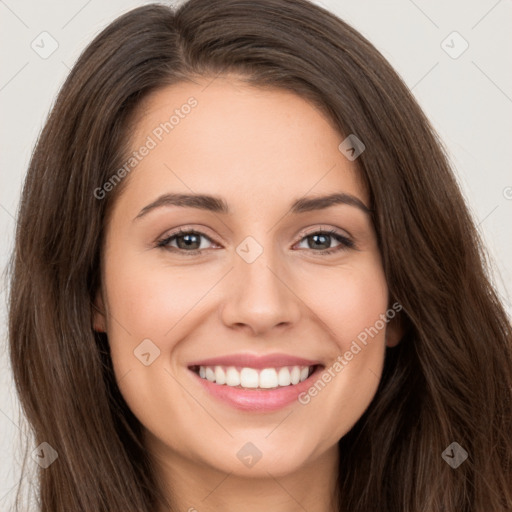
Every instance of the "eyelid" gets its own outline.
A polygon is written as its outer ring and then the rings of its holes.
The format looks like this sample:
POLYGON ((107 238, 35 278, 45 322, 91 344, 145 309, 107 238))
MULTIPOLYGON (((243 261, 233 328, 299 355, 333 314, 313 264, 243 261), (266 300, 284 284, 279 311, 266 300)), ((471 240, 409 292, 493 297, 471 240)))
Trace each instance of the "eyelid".
POLYGON ((340 246, 328 249, 316 250, 311 249, 308 251, 314 255, 323 256, 335 256, 336 254, 340 254, 347 250, 359 251, 358 250, 357 246, 352 236, 347 232, 343 233, 340 229, 329 226, 319 225, 321 226, 316 225, 303 231, 298 238, 298 240, 294 245, 302 242, 306 238, 314 234, 326 234, 332 238, 336 239, 340 246))
POLYGON ((188 233, 193 232, 201 235, 213 242, 214 242, 214 237, 208 233, 210 230, 206 227, 201 225, 197 226, 191 225, 184 225, 166 232, 162 235, 157 238, 157 242, 164 241, 169 238, 183 233, 188 233))
MULTIPOLYGON (((352 237, 348 231, 344 230, 346 234, 341 233, 339 228, 335 228, 331 226, 319 225, 314 225, 303 229, 298 236, 298 242, 304 237, 316 233, 320 231, 324 232, 333 233, 352 238, 352 237)), ((213 237, 207 233, 200 231, 209 229, 204 226, 195 227, 192 225, 185 225, 170 231, 159 237, 158 236, 158 241, 160 241, 183 232, 197 232, 214 242, 213 237)))
POLYGON ((299 241, 306 236, 320 232, 325 232, 331 234, 336 234, 352 240, 352 236, 345 230, 344 234, 339 228, 335 228, 331 226, 319 225, 312 226, 314 227, 304 229, 299 236, 299 241))
MULTIPOLYGON (((304 229, 298 236, 297 240, 293 243, 293 247, 312 234, 324 233, 334 237, 338 236, 344 239, 352 245, 349 246, 344 244, 346 249, 350 248, 357 249, 352 237, 348 232, 342 233, 340 229, 331 226, 315 225, 304 229)), ((208 229, 203 225, 198 228, 191 226, 181 226, 159 237, 155 243, 156 247, 167 248, 165 244, 169 242, 169 239, 184 234, 194 233, 209 240, 213 245, 221 245, 212 237, 203 231, 208 229)), ((205 249, 197 249, 186 251, 174 248, 169 248, 169 250, 181 253, 187 253, 191 255, 198 254, 207 250, 205 249)), ((311 249, 311 252, 321 254, 334 253, 338 250, 335 248, 316 251, 311 249)))
MULTIPOLYGON (((207 229, 206 227, 202 226, 198 228, 191 226, 182 226, 173 230, 172 230, 157 238, 155 244, 157 247, 161 247, 166 248, 165 243, 169 241, 169 239, 184 234, 194 233, 201 237, 208 239, 211 243, 215 245, 219 245, 212 236, 206 233, 207 229)), ((206 249, 198 249, 190 251, 180 251, 178 248, 177 251, 182 252, 186 252, 193 253, 197 251, 200 252, 204 251, 206 249)))

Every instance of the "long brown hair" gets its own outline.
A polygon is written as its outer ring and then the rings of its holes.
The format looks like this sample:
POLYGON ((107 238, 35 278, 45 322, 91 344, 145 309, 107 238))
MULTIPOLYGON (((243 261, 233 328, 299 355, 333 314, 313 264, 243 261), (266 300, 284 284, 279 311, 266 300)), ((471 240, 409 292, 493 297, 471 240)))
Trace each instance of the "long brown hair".
POLYGON ((126 161, 132 117, 143 98, 156 89, 185 80, 234 72, 250 84, 288 89, 317 104, 340 131, 340 140, 353 133, 367 146, 356 162, 370 194, 373 218, 391 298, 402 304, 401 319, 407 330, 398 346, 387 349, 383 376, 373 402, 353 428, 340 440, 339 495, 343 512, 463 512, 492 512, 512 510, 512 327, 493 287, 488 259, 439 140, 408 89, 378 51, 354 29, 324 9, 304 0, 191 0, 176 9, 156 4, 134 9, 115 20, 85 49, 62 87, 34 151, 22 193, 12 262, 9 313, 10 356, 17 390, 36 445, 46 442, 58 452, 59 460, 46 469, 38 469, 38 495, 41 512, 151 512, 164 500, 141 439, 141 425, 125 404, 114 378, 106 335, 92 331, 93 300, 100 283, 101 256, 106 217, 130 176, 101 200, 96 193, 126 161), (468 458, 454 470, 440 454, 455 441, 468 453, 468 458))

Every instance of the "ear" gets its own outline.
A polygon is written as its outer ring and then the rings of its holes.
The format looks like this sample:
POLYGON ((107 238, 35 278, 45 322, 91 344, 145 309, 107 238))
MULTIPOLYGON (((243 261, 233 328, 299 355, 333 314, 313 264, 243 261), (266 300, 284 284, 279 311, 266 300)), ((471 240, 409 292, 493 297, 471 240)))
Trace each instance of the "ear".
POLYGON ((101 287, 99 287, 93 304, 93 311, 92 315, 93 319, 93 330, 96 332, 106 332, 106 322, 104 302, 102 296, 101 287))
POLYGON ((405 332, 405 331, 401 317, 399 312, 391 319, 389 321, 386 328, 385 339, 387 347, 393 347, 397 346, 400 342, 405 332))

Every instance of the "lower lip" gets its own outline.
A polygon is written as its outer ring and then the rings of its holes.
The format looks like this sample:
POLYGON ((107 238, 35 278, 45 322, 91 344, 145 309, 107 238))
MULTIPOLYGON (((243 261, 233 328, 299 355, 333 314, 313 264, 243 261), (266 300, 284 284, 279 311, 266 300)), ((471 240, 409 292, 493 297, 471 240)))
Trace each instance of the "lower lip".
POLYGON ((307 390, 311 385, 312 379, 316 377, 322 368, 318 366, 315 370, 306 380, 295 385, 286 386, 269 389, 245 389, 233 387, 225 385, 220 385, 202 378, 196 373, 190 370, 208 392, 218 399, 237 409, 254 412, 269 412, 281 409, 294 402, 298 402, 298 396, 307 390))

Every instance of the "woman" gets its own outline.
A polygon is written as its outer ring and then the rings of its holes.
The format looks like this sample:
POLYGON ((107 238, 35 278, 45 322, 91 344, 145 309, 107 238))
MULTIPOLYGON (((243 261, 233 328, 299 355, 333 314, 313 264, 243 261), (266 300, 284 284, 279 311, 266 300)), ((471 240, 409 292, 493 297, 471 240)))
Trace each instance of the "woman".
POLYGON ((64 84, 35 150, 23 190, 12 269, 9 325, 11 357, 19 397, 36 436, 41 511, 109 511, 224 510, 393 511, 512 511, 512 383, 511 326, 488 278, 482 245, 436 135, 404 84, 372 45, 340 19, 305 0, 191 0, 176 10, 154 4, 130 11, 106 28, 86 49, 64 84))

